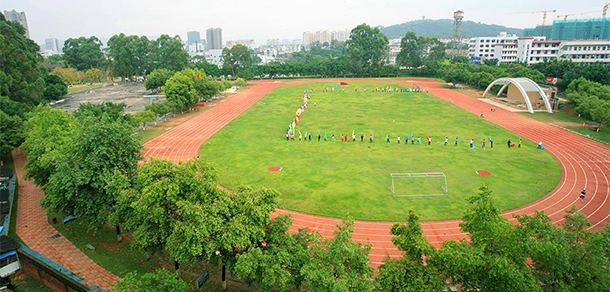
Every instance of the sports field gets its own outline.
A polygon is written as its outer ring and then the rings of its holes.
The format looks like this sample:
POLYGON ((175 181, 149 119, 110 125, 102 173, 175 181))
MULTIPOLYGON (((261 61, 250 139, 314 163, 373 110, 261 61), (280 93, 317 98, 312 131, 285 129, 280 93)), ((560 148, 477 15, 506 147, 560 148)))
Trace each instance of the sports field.
MULTIPOLYGON (((498 206, 504 210, 521 206, 547 194, 558 184, 561 175, 558 163, 548 152, 537 150, 534 142, 525 140, 521 149, 506 147, 507 140, 518 141, 518 136, 427 93, 373 92, 381 84, 353 83, 338 92, 322 92, 322 87, 338 85, 336 83, 284 86, 273 91, 209 139, 201 149, 201 157, 215 164, 221 175, 223 185, 232 188, 240 184, 273 188, 281 192, 280 202, 284 208, 315 214, 339 217, 349 214, 357 219, 403 221, 406 210, 413 209, 425 220, 459 219, 468 202, 464 200, 475 192, 483 182, 488 182, 494 192, 498 206), (447 196, 395 198, 390 191, 390 173, 415 173, 420 172, 445 172, 449 191, 447 196), (304 112, 297 128, 302 133, 314 131, 313 141, 302 142, 285 140, 285 132, 302 100, 303 90, 307 87, 314 89, 308 109, 304 112), (355 129, 358 142, 339 143, 341 134, 351 134, 355 129), (404 144, 404 136, 412 134, 422 140, 421 145, 404 144), (375 135, 375 143, 359 142, 362 132, 375 135), (494 141, 494 148, 481 149, 482 140, 491 136, 494 141), (317 141, 317 130, 328 133, 329 141, 317 141), (273 166, 282 166, 282 172, 271 172, 266 169, 273 166), (478 176, 475 171, 491 171, 491 176, 478 176), (476 149, 469 149, 468 143, 471 138, 475 140, 476 149), (426 135, 432 136, 432 145, 428 146, 425 140, 426 135), (460 139, 458 148, 453 146, 457 133, 460 139), (443 146, 445 136, 449 136, 449 146, 443 146), (390 144, 382 140, 386 135, 390 136, 390 144), (397 144, 396 137, 401 134, 401 144, 397 144), (329 140, 333 133, 336 139, 334 143, 329 140), (357 85, 362 89, 358 92, 353 91, 357 85)), ((430 193, 441 186, 438 179, 403 179, 396 187, 396 193, 412 194, 430 193)))

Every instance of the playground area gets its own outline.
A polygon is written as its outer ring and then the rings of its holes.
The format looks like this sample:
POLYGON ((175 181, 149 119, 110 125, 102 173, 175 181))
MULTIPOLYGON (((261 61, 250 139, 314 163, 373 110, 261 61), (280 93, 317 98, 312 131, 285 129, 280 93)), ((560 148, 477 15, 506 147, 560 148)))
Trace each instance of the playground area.
MULTIPOLYGON (((109 83, 101 87, 82 91, 68 95, 63 99, 51 106, 68 111, 73 111, 77 109, 81 103, 91 103, 96 104, 105 102, 120 103, 124 103, 127 105, 125 111, 128 113, 132 113, 144 110, 145 105, 150 104, 151 100, 150 98, 145 96, 151 93, 145 89, 143 83, 130 83, 122 82, 118 83, 109 83)), ((158 102, 163 100, 166 98, 162 97, 155 100, 158 102)))
POLYGON ((494 190, 496 204, 503 210, 513 209, 536 200, 553 190, 561 178, 560 165, 549 152, 536 149, 538 141, 524 139, 520 147, 506 147, 509 140, 518 145, 519 136, 428 93, 426 87, 386 86, 370 83, 336 83, 332 82, 285 86, 272 91, 213 136, 203 145, 200 156, 216 165, 224 186, 234 188, 241 184, 277 189, 281 194, 278 201, 286 208, 307 213, 341 218, 349 214, 356 219, 397 221, 402 220, 406 210, 414 210, 424 220, 446 220, 460 218, 470 196, 485 182, 494 190), (392 173, 426 173, 443 172, 446 176, 446 186, 442 186, 437 178, 402 178, 395 181, 395 189, 391 191, 392 173), (306 90, 310 91, 307 107, 303 109, 303 95, 306 90), (287 141, 286 130, 290 123, 294 135, 287 141), (476 171, 486 171, 494 174, 490 176, 478 175, 476 171), (273 166, 281 167, 281 171, 268 171, 273 166), (443 194, 443 196, 420 196, 427 194, 443 194), (473 148, 468 145, 472 138, 473 148), (454 146, 457 137, 459 146, 454 146))

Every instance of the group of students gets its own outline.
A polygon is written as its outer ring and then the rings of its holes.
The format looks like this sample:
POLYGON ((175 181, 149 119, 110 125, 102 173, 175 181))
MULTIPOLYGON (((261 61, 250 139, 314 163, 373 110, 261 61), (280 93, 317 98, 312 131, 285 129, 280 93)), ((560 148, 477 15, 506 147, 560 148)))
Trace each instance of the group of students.
MULTIPOLYGON (((327 132, 322 133, 319 129, 317 135, 317 141, 330 141, 334 142, 338 139, 340 143, 349 141, 356 142, 358 138, 354 130, 351 135, 349 134, 342 134, 336 138, 334 133, 329 136, 327 132)), ((304 135, 298 130, 298 136, 290 135, 287 134, 286 139, 287 141, 299 139, 297 141, 309 141, 315 139, 313 130, 310 132, 306 131, 304 135)), ((409 139, 412 145, 421 145, 422 141, 420 136, 415 137, 412 132, 410 135, 404 134, 404 144, 409 144, 409 139)), ((487 147, 494 148, 494 142, 490 135, 487 139, 482 139, 481 149, 485 149, 487 147)), ((360 142, 364 142, 368 140, 369 143, 373 143, 375 140, 374 134, 367 135, 365 132, 360 135, 360 142)), ((507 141, 507 147, 510 148, 516 147, 517 148, 521 148, 523 140, 520 136, 516 145, 509 138, 507 141)), ((424 141, 430 146, 432 142, 432 136, 426 135, 424 141)), ((469 148, 472 149, 476 148, 474 139, 470 139, 469 144, 469 148)), ((397 135, 396 140, 398 145, 402 143, 402 139, 401 135, 397 135)), ((386 135, 384 141, 389 144, 391 141, 390 135, 386 135)), ((449 136, 446 136, 444 140, 444 146, 449 145, 449 136)), ((454 146, 458 146, 459 142, 459 137, 457 134, 455 138, 454 146)), ((539 142, 537 148, 543 150, 544 150, 543 142, 539 142)))

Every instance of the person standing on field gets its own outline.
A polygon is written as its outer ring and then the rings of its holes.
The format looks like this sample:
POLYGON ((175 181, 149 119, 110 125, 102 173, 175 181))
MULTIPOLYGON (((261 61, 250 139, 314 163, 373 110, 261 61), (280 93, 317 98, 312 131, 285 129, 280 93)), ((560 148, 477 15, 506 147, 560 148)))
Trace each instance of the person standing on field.
POLYGON ((444 146, 447 146, 448 144, 448 136, 446 136, 444 144, 444 146))
POLYGON ((400 144, 400 141, 401 137, 399 134, 397 137, 397 143, 400 144))
POLYGON ((456 135, 455 142, 454 146, 458 146, 458 138, 459 140, 457 133, 456 135))
POLYGON ((510 150, 511 145, 511 141, 510 138, 507 142, 507 145, 510 150))

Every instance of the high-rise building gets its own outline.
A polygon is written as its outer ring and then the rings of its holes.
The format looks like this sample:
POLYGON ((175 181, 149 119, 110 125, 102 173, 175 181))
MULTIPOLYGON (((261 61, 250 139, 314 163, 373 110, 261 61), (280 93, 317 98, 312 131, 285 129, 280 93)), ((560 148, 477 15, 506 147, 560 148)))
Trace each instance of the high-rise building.
POLYGON ((321 44, 328 43, 330 44, 333 40, 342 41, 340 42, 346 41, 349 37, 350 31, 347 29, 343 30, 339 30, 333 31, 327 30, 323 30, 312 32, 314 33, 308 31, 303 33, 303 45, 310 45, 315 42, 319 42, 321 44))
POLYGON ((222 35, 222 29, 220 28, 210 28, 206 30, 206 34, 207 44, 206 50, 219 50, 223 48, 222 35))
POLYGON ((187 41, 186 46, 187 48, 191 47, 191 45, 195 44, 195 47, 197 47, 197 44, 201 44, 201 40, 200 33, 199 31, 188 31, 187 34, 187 41))
POLYGON ((57 38, 48 38, 46 39, 45 40, 45 49, 50 51, 54 51, 59 53, 61 49, 59 41, 57 38))
POLYGON ((525 36, 545 36, 547 40, 569 40, 606 39, 610 39, 610 18, 596 18, 592 19, 562 19, 553 21, 553 24, 545 26, 543 25, 532 28, 527 28, 523 31, 525 36))
POLYGON ((26 15, 25 16, 25 12, 18 12, 14 10, 8 11, 5 10, 3 14, 4 14, 5 19, 9 21, 15 21, 21 24, 25 29, 25 37, 30 38, 26 15))
POLYGON ((255 46, 255 41, 252 39, 242 39, 238 40, 230 40, 226 42, 226 47, 230 48, 238 44, 243 45, 251 49, 253 49, 255 46))

